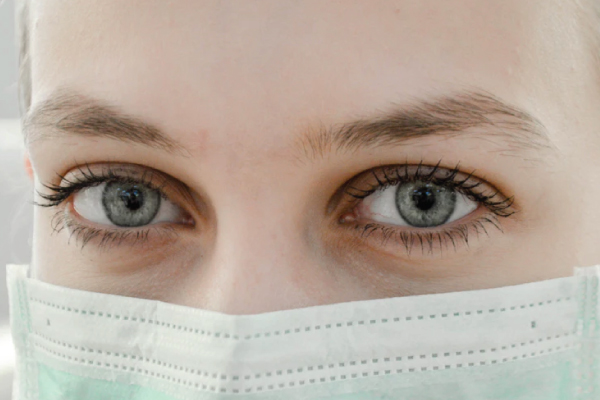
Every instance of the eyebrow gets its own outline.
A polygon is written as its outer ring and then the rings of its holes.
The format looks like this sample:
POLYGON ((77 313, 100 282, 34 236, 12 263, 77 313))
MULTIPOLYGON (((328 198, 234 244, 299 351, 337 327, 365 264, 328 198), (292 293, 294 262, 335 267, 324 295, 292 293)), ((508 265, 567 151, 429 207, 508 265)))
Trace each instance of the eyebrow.
POLYGON ((47 140, 53 138, 57 134, 71 134, 86 137, 96 137, 109 138, 121 141, 140 144, 171 153, 186 156, 190 155, 185 146, 168 135, 156 126, 135 117, 122 112, 118 108, 83 95, 66 90, 59 90, 52 96, 42 102, 28 113, 23 123, 23 131, 26 143, 30 144, 40 140, 47 140))
MULTIPOLYGON (((321 158, 333 151, 356 151, 366 147, 399 146, 415 139, 435 136, 447 138, 468 134, 504 146, 497 152, 504 156, 521 157, 526 150, 546 150, 554 148, 546 129, 540 120, 525 111, 502 100, 488 92, 480 90, 468 90, 449 94, 429 100, 415 100, 403 105, 394 105, 393 111, 376 117, 360 119, 334 126, 322 125, 315 129, 302 132, 299 143, 304 156, 309 159, 321 158)), ((68 90, 60 90, 36 107, 24 118, 23 131, 27 143, 50 139, 58 133, 92 137, 109 138, 125 142, 136 143, 178 155, 191 156, 186 147, 153 125, 121 111, 116 107, 68 90)))
POLYGON ((437 97, 432 100, 414 100, 404 105, 394 105, 392 112, 385 113, 375 118, 358 119, 354 121, 334 126, 322 126, 300 135, 299 146, 307 159, 321 158, 334 150, 353 152, 366 147, 396 146, 408 144, 412 140, 435 136, 445 138, 464 136, 478 138, 499 146, 498 153, 505 156, 522 158, 531 161, 537 161, 540 151, 556 150, 543 123, 531 114, 498 98, 491 93, 481 90, 466 90, 437 97))

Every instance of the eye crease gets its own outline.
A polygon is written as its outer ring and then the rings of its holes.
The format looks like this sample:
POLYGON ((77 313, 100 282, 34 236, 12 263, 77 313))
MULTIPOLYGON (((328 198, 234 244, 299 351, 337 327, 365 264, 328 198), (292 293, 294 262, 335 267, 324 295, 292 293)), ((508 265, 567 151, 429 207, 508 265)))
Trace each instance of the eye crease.
POLYGON ((58 210, 52 219, 52 227, 55 232, 59 232, 66 228, 82 245, 82 249, 95 238, 100 238, 98 249, 126 243, 133 245, 148 242, 151 232, 165 238, 177 233, 172 224, 194 226, 194 221, 180 206, 174 203, 166 193, 171 185, 168 179, 157 172, 145 169, 140 173, 133 169, 110 165, 103 167, 100 173, 95 173, 87 163, 84 167, 76 167, 80 176, 69 178, 59 175, 63 185, 42 184, 53 193, 49 194, 36 192, 48 202, 44 204, 33 202, 36 206, 56 208, 73 196, 70 207, 58 210))
POLYGON ((463 217, 476 209, 478 205, 475 201, 469 199, 464 195, 443 186, 421 181, 401 183, 376 192, 365 198, 358 208, 361 216, 369 217, 378 222, 387 223, 394 225, 423 228, 439 226, 463 217))
POLYGON ((135 183, 115 181, 101 183, 100 185, 83 189, 74 195, 73 206, 79 215, 93 222, 106 225, 115 225, 121 227, 137 227, 160 222, 177 222, 179 212, 178 207, 171 202, 160 190, 151 188, 146 185, 135 183))
MULTIPOLYGON (((402 244, 410 255, 414 246, 429 247, 429 253, 433 253, 436 241, 442 247, 451 244, 456 250, 457 240, 462 240, 468 245, 470 231, 488 234, 486 224, 502 230, 498 217, 509 217, 518 211, 513 205, 514 199, 503 195, 472 175, 460 172, 459 164, 452 170, 440 167, 441 161, 434 166, 405 164, 379 167, 359 174, 343 185, 349 209, 338 219, 342 226, 351 226, 365 242, 378 235, 382 240, 381 246, 388 246, 391 241, 402 244), (487 213, 472 218, 481 208, 487 208, 487 213)), ((106 166, 98 174, 86 163, 86 168, 77 167, 79 174, 74 178, 68 179, 60 175, 61 185, 43 184, 52 194, 37 193, 48 203, 33 203, 43 207, 57 207, 72 197, 69 207, 59 209, 53 219, 53 230, 59 232, 65 228, 83 243, 82 248, 93 239, 100 237, 99 248, 126 242, 133 245, 149 240, 150 233, 175 233, 174 225, 193 225, 193 221, 186 211, 172 201, 167 193, 170 179, 145 168, 142 173, 124 167, 106 166)))
POLYGON ((342 216, 339 221, 341 225, 351 227, 364 241, 378 236, 382 247, 399 242, 409 255, 415 246, 420 246, 424 255, 426 247, 429 254, 433 254, 435 247, 441 251, 451 246, 457 251, 457 241, 461 240, 468 246, 470 233, 489 235, 487 225, 503 231, 499 218, 507 218, 519 211, 514 205, 514 197, 508 197, 482 180, 474 177, 475 171, 465 175, 460 170, 459 163, 452 170, 440 167, 441 160, 434 166, 405 164, 401 165, 379 167, 366 172, 351 180, 344 190, 355 201, 351 203, 351 210, 342 216), (487 208, 487 213, 478 211, 487 208))

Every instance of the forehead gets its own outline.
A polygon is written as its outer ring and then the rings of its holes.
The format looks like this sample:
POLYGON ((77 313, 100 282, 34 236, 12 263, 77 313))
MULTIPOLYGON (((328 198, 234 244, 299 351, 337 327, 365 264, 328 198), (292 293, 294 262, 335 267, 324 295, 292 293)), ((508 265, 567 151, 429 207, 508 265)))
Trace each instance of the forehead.
MULTIPOLYGON (((513 0, 491 1, 472 0, 320 1, 249 0, 242 2, 205 1, 113 0, 35 0, 33 4, 32 60, 33 103, 43 100, 58 88, 67 87, 121 106, 129 112, 146 118, 184 136, 200 129, 216 132, 239 132, 246 139, 258 134, 264 141, 316 120, 332 122, 387 108, 389 104, 465 86, 479 87, 518 103, 521 98, 531 99, 531 92, 540 92, 539 101, 543 101, 548 79, 546 72, 556 74, 562 69, 568 70, 563 44, 573 38, 565 33, 565 20, 556 28, 555 1, 531 1, 513 0)), ((526 104, 531 108, 545 108, 538 104, 526 104)))

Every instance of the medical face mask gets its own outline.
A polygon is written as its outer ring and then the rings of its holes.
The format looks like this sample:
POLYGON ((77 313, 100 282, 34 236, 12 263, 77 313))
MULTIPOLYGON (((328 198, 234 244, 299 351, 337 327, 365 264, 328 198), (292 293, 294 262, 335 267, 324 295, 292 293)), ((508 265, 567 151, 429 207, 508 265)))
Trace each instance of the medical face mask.
POLYGON ((8 270, 12 330, 17 351, 17 365, 14 392, 16 400, 101 399, 169 400, 214 399, 320 399, 353 400, 380 399, 509 400, 600 399, 600 376, 599 287, 600 267, 577 268, 573 277, 569 277, 494 289, 350 302, 250 315, 231 315, 152 301, 63 288, 28 278, 28 267, 11 265, 8 270))

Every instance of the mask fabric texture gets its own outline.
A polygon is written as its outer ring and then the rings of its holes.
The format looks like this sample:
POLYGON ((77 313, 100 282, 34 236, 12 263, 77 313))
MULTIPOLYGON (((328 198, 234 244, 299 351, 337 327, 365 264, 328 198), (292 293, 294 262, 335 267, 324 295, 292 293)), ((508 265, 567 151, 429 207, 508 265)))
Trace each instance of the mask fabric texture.
POLYGON ((575 269, 575 276, 493 289, 350 302, 250 315, 232 315, 153 301, 63 288, 28 278, 28 266, 8 265, 8 277, 12 330, 17 352, 17 368, 14 389, 14 400, 103 399, 166 400, 185 399, 320 399, 353 400, 375 399, 514 400, 600 400, 600 348, 598 292, 600 266, 575 269))

